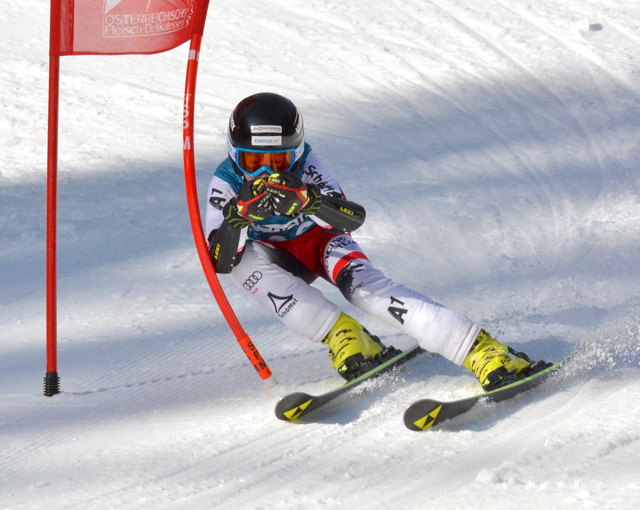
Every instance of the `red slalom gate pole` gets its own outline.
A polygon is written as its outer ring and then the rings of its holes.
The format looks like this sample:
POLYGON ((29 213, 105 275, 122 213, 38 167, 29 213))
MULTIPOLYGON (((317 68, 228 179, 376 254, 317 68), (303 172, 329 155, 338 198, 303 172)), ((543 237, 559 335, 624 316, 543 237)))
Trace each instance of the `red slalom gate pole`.
POLYGON ((59 78, 60 58, 58 52, 60 36, 60 10, 52 4, 50 16, 50 44, 49 67, 48 112, 47 171, 46 228, 46 374, 44 380, 44 396, 51 396, 60 393, 60 385, 57 370, 57 215, 57 177, 59 78))
POLYGON ((220 283, 208 251, 200 215, 195 172, 194 137, 194 119, 195 93, 199 54, 206 15, 202 15, 202 25, 194 28, 194 34, 191 40, 186 76, 183 118, 183 155, 185 182, 188 209, 191 226, 198 255, 208 283, 222 313, 236 337, 238 343, 261 378, 269 386, 274 386, 276 382, 269 367, 248 335, 244 330, 230 304, 220 283))

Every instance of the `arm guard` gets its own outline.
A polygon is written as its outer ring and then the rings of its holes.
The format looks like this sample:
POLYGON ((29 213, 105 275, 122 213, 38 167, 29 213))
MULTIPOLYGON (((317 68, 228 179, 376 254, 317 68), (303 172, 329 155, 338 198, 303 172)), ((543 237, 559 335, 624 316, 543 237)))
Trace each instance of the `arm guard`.
POLYGON ((209 236, 209 252, 213 261, 214 267, 217 273, 226 274, 230 273, 235 265, 239 263, 244 251, 239 249, 241 241, 241 235, 244 229, 234 228, 229 225, 225 220, 222 224, 217 230, 213 230, 209 236))
POLYGON ((319 208, 313 214, 314 217, 327 224, 327 226, 321 225, 325 228, 328 228, 338 232, 348 233, 353 231, 360 227, 364 222, 366 217, 366 213, 364 208, 358 204, 341 198, 331 196, 323 195, 321 201, 319 208))

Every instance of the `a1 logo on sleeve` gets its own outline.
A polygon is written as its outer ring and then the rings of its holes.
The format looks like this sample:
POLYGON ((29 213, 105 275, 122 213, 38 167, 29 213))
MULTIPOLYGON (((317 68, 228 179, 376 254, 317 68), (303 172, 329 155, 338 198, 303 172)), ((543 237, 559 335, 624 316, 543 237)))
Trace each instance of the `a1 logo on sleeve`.
POLYGON ((210 194, 209 202, 215 209, 222 210, 227 200, 222 196, 223 192, 215 188, 212 188, 210 194), (219 194, 220 196, 216 196, 219 194))

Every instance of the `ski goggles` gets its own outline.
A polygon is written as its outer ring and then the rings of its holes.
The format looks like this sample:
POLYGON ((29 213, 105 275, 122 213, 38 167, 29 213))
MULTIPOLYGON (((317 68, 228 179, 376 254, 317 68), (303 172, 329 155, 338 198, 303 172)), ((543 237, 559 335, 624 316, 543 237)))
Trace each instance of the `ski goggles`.
POLYGON ((233 160, 243 173, 248 177, 257 177, 263 173, 274 174, 289 171, 302 154, 304 149, 303 143, 298 148, 275 150, 248 149, 240 147, 229 147, 229 152, 233 160))

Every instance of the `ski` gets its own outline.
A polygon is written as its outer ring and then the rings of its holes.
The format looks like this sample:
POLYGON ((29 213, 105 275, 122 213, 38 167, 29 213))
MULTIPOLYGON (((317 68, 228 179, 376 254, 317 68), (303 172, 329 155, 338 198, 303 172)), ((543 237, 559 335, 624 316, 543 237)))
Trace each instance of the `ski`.
POLYGON ((313 395, 303 392, 296 392, 288 394, 280 399, 276 405, 275 409, 275 413, 278 419, 285 421, 295 421, 314 410, 319 408, 340 395, 348 391, 364 382, 376 377, 389 370, 407 361, 420 352, 424 352, 416 345, 404 351, 403 351, 387 360, 361 375, 327 392, 317 395, 313 395))
POLYGON ((478 403, 483 401, 494 402, 505 400, 513 397, 520 393, 527 391, 542 383, 554 374, 567 362, 568 358, 565 359, 541 371, 506 386, 470 397, 451 401, 439 401, 431 399, 423 399, 415 402, 408 407, 404 414, 404 423, 409 430, 420 431, 429 430, 446 421, 466 413, 478 403))

